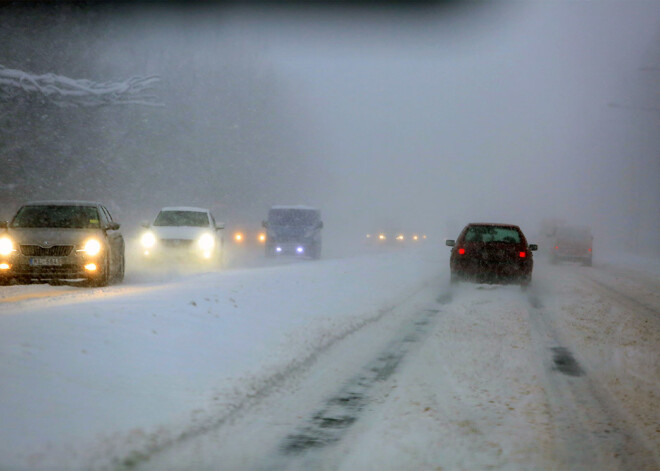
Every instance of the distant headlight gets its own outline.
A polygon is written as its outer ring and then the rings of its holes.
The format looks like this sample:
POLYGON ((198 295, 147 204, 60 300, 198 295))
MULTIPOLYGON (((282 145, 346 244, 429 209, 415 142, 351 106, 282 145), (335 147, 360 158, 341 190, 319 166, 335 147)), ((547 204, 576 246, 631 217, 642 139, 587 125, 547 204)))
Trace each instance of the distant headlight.
POLYGON ((0 238, 0 255, 9 255, 14 249, 12 240, 8 237, 4 237, 0 238))
POLYGON ((234 235, 234 240, 239 243, 243 242, 244 237, 242 233, 238 232, 234 235))
POLYGON ((145 232, 141 237, 140 241, 142 246, 145 248, 151 248, 155 245, 156 241, 156 239, 155 235, 151 232, 145 232))
POLYGON ((212 250, 213 249, 215 244, 215 240, 213 236, 210 234, 206 233, 201 236, 198 240, 198 244, 199 248, 206 251, 208 250, 212 250))
POLYGON ((93 256, 98 254, 101 250, 101 244, 98 240, 94 239, 89 239, 85 244, 83 249, 88 255, 92 255, 93 256))

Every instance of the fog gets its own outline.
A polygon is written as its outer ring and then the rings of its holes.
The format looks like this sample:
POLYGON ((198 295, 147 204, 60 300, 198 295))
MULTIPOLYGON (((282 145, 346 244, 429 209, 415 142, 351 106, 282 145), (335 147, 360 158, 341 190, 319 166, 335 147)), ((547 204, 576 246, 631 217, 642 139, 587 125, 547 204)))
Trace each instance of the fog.
POLYGON ((283 8, 238 8, 225 4, 111 6, 106 4, 0 7, 0 65, 32 74, 50 73, 101 82, 156 75, 160 79, 154 91, 158 105, 57 106, 46 98, 0 88, 0 217, 6 219, 25 200, 74 198, 104 201, 128 231, 166 205, 208 206, 226 224, 259 224, 271 204, 317 205, 324 213, 326 239, 359 240, 365 232, 389 228, 425 232, 435 239, 454 238, 465 223, 475 221, 519 223, 532 242, 544 218, 591 225, 597 246, 660 254, 660 101, 660 3, 628 1, 622 2, 569 2, 433 3, 415 7, 301 8, 295 3, 283 8))

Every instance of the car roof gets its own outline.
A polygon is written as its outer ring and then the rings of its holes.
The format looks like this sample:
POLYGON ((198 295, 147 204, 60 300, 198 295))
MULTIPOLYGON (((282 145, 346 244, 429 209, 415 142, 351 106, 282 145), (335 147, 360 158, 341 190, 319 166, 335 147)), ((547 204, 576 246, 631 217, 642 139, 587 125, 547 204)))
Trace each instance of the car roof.
POLYGON ((211 212, 208 209, 196 207, 174 206, 176 207, 164 207, 159 211, 180 211, 199 212, 203 212, 207 213, 211 212))
POLYGON ((45 200, 43 201, 32 201, 24 204, 23 206, 35 206, 39 205, 62 206, 100 206, 102 203, 91 201, 67 200, 45 200))
POLYGON ((503 227, 518 228, 519 230, 519 226, 514 224, 504 223, 484 223, 475 222, 467 224, 467 226, 484 226, 503 227))

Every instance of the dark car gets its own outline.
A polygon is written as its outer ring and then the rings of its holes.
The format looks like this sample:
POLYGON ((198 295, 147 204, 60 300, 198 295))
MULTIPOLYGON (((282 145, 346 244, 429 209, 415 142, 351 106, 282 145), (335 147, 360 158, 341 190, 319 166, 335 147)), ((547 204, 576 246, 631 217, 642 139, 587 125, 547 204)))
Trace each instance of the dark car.
POLYGON ((529 244, 519 226, 509 224, 489 223, 470 223, 461 232, 457 240, 447 240, 445 244, 452 247, 450 259, 451 281, 465 280, 483 283, 517 283, 526 287, 531 281, 532 277, 533 263, 532 251, 538 250, 535 244, 529 244))
POLYGON ((592 253, 593 237, 590 228, 585 226, 559 226, 556 231, 552 248, 550 254, 550 262, 555 263, 562 261, 575 261, 582 262, 583 266, 592 266, 592 253))
POLYGON ((13 279, 28 282, 32 280, 85 279, 95 286, 106 286, 110 281, 118 282, 123 280, 125 263, 124 258, 124 239, 118 231, 120 225, 113 220, 108 210, 101 204, 94 202, 62 201, 30 202, 21 207, 9 223, 3 221, 0 233, 0 281, 6 283, 13 279))
POLYGON ((321 213, 319 209, 305 206, 273 206, 268 213, 268 219, 261 224, 267 230, 265 248, 265 256, 272 257, 279 255, 294 255, 318 259, 321 255, 321 246, 322 242, 321 233, 323 226, 321 219, 321 213))

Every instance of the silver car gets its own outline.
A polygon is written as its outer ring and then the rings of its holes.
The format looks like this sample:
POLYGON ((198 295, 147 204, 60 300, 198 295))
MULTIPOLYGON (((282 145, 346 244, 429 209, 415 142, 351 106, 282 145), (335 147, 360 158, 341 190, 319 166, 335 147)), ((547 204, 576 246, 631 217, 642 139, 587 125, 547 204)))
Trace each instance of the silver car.
POLYGON ((183 207, 166 207, 161 209, 152 224, 142 223, 145 230, 140 237, 140 242, 143 262, 177 263, 185 263, 193 265, 217 265, 221 264, 223 252, 223 242, 222 231, 224 224, 216 222, 214 216, 207 208, 183 207))
POLYGON ((0 229, 0 282, 6 283, 13 279, 23 282, 28 282, 32 280, 87 279, 92 286, 104 286, 111 282, 119 282, 123 280, 125 263, 124 254, 124 239, 118 231, 121 225, 113 220, 108 210, 98 202, 60 201, 30 202, 21 207, 10 222, 2 222, 0 229))

